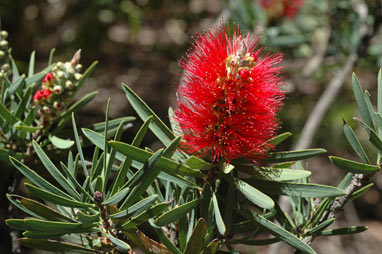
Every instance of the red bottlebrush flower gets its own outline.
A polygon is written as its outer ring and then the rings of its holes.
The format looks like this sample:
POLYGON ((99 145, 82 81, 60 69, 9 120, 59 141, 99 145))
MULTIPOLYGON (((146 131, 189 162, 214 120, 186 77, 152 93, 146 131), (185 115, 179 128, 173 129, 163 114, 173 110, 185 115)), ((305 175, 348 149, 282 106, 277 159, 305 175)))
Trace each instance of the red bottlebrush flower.
POLYGON ((49 99, 49 97, 50 97, 52 93, 50 89, 44 89, 42 92, 42 94, 45 99, 49 99))
POLYGON ((54 77, 53 73, 50 72, 46 74, 42 80, 43 83, 48 82, 54 79, 54 77))
POLYGON ((219 27, 216 31, 210 31, 202 35, 198 35, 193 44, 193 51, 184 59, 180 61, 180 65, 185 71, 185 79, 178 89, 179 97, 177 101, 178 108, 175 112, 175 119, 179 124, 183 133, 184 146, 187 152, 194 153, 211 154, 213 160, 216 161, 223 157, 228 162, 239 157, 244 157, 258 163, 271 146, 266 142, 274 136, 279 123, 276 117, 277 112, 281 106, 284 95, 280 88, 281 78, 278 76, 282 67, 275 66, 283 59, 281 55, 262 54, 263 49, 257 49, 258 34, 251 38, 248 33, 245 37, 240 31, 234 30, 232 36, 227 34, 223 27, 219 27))
POLYGON ((43 93, 39 90, 34 94, 33 99, 33 101, 36 103, 40 102, 43 98, 43 93))

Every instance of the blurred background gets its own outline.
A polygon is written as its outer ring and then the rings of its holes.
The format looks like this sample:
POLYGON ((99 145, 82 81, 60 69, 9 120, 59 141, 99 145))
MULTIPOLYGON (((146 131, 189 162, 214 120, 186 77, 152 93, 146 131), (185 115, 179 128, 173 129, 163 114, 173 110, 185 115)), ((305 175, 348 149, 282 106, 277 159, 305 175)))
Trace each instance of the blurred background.
MULTIPOLYGON (((193 36, 227 21, 232 21, 247 32, 262 30, 263 35, 261 45, 267 47, 266 51, 280 52, 284 55, 283 74, 287 96, 284 108, 280 114, 282 124, 280 132, 289 131, 294 135, 282 145, 282 149, 317 147, 326 148, 329 154, 357 160, 342 131, 342 121, 346 121, 353 127, 373 158, 376 156, 367 142, 368 135, 360 129, 352 117, 358 114, 351 87, 351 71, 355 72, 364 88, 369 90, 373 103, 376 103, 377 74, 382 62, 382 0, 376 0, 209 0, 18 0, 0 0, 1 29, 9 31, 9 41, 14 59, 20 68, 25 71, 32 50, 36 50, 38 71, 46 67, 51 49, 56 48, 54 61, 69 61, 77 49, 82 49, 81 63, 87 68, 94 60, 99 60, 99 64, 80 92, 79 96, 94 90, 100 91, 97 97, 83 109, 77 118, 79 126, 103 121, 107 99, 111 98, 111 118, 134 114, 121 89, 122 82, 127 84, 148 103, 164 121, 168 122, 167 110, 172 104, 176 88, 182 73, 177 61, 187 52, 193 36), (318 102, 323 100, 328 110, 319 110, 323 120, 315 118, 316 133, 312 126, 303 128, 318 102)), ((346 205, 337 226, 352 224, 369 226, 369 230, 359 235, 342 237, 317 238, 312 245, 320 253, 379 253, 382 242, 382 176, 373 177, 374 187, 356 202, 346 205)), ((305 162, 307 169, 312 171, 312 182, 337 186, 344 173, 330 164, 328 158, 324 156, 305 162)), ((11 180, 12 175, 8 167, 1 166, 1 205, 0 209, 1 253, 10 253, 9 230, 3 222, 7 217, 7 201, 4 194, 11 180)), ((294 253, 291 249, 276 244, 265 248, 261 247, 242 249, 243 253, 294 253)), ((125 133, 124 139, 130 141, 141 122, 137 120, 135 126, 125 133)), ((156 147, 154 136, 149 136, 145 141, 147 146, 156 147)))

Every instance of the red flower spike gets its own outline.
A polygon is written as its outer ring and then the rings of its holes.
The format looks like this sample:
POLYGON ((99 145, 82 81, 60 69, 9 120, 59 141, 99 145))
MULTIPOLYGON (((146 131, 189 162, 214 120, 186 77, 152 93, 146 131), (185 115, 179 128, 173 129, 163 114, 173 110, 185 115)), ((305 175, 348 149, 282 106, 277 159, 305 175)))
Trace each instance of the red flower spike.
POLYGON ((42 100, 43 98, 43 93, 39 90, 34 94, 33 99, 33 101, 36 103, 42 100))
POLYGON ((54 79, 54 77, 53 73, 50 72, 46 74, 42 80, 43 83, 48 82, 54 79))
POLYGON ((202 35, 198 35, 193 44, 193 51, 180 61, 180 65, 185 71, 185 79, 178 89, 177 108, 175 112, 175 119, 179 124, 183 133, 184 147, 187 152, 192 153, 210 154, 215 162, 224 157, 227 162, 240 157, 244 157, 258 164, 272 146, 266 142, 274 136, 279 124, 276 114, 282 105, 284 95, 280 88, 281 80, 279 76, 282 67, 276 66, 282 59, 281 55, 261 54, 263 49, 256 49, 259 36, 243 35, 239 30, 234 30, 232 35, 227 35, 225 27, 220 27, 215 31, 210 31, 202 35))
POLYGON ((49 99, 52 93, 50 89, 44 89, 42 92, 43 96, 45 99, 49 99))

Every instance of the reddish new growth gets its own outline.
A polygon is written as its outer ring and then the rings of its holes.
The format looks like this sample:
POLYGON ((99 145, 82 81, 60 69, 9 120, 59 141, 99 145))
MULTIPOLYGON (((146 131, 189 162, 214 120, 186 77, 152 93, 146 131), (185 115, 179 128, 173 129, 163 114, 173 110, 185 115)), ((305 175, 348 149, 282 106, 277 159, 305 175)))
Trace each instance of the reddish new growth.
POLYGON ((271 146, 267 141, 274 136, 275 132, 279 125, 276 114, 282 104, 284 95, 280 88, 280 80, 279 75, 281 67, 274 66, 282 60, 281 55, 262 54, 263 49, 256 49, 258 36, 250 37, 249 33, 245 36, 239 31, 235 30, 232 36, 227 34, 223 27, 219 27, 216 31, 210 31, 202 35, 198 35, 193 45, 193 52, 184 59, 180 61, 181 67, 185 69, 185 79, 178 90, 179 98, 177 102, 178 108, 175 112, 175 118, 180 125, 183 135, 185 149, 190 153, 211 154, 213 160, 216 161, 223 157, 228 162, 239 157, 244 157, 258 163, 264 157, 271 146))
POLYGON ((297 13, 303 4, 305 0, 261 0, 261 4, 264 9, 265 9, 267 13, 271 18, 283 16, 282 17, 290 18, 290 19, 294 18, 297 13))

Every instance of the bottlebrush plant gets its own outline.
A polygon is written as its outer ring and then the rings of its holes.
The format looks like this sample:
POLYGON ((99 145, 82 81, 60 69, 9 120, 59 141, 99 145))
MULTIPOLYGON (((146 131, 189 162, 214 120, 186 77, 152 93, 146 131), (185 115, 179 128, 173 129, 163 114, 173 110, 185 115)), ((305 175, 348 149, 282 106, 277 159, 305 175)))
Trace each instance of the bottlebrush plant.
MULTIPOLYGON (((316 253, 309 245, 314 237, 356 233, 364 231, 362 226, 337 229, 326 229, 335 219, 335 213, 346 201, 360 197, 370 186, 360 184, 379 169, 379 160, 372 164, 349 126, 344 126, 345 135, 364 163, 356 162, 336 157, 330 157, 334 164, 349 172, 337 187, 309 183, 310 173, 300 161, 327 152, 323 149, 309 149, 297 151, 278 151, 277 145, 290 136, 289 132, 276 135, 278 124, 276 115, 284 96, 280 89, 281 79, 279 63, 282 56, 269 54, 262 48, 257 47, 257 36, 244 35, 237 28, 232 32, 221 26, 195 38, 191 53, 180 62, 185 71, 185 80, 180 86, 176 109, 169 108, 170 130, 146 103, 124 83, 122 87, 129 102, 143 122, 131 144, 120 141, 125 124, 133 118, 109 120, 108 114, 110 101, 107 106, 105 122, 92 129, 86 128, 78 130, 72 108, 62 110, 61 118, 71 117, 77 151, 70 150, 64 163, 55 157, 49 158, 42 139, 33 140, 31 147, 44 168, 39 170, 38 165, 24 163, 12 153, 8 160, 28 180, 24 184, 27 193, 6 195, 11 204, 24 212, 26 217, 9 219, 5 222, 12 228, 23 232, 22 244, 33 248, 62 253, 134 253, 138 249, 149 254, 195 254, 238 253, 237 245, 266 245, 282 241, 292 246, 300 253, 316 253), (149 128, 164 146, 156 151, 140 146, 149 128), (281 195, 288 196, 292 210, 288 212, 282 211, 277 198, 281 195), (82 151, 86 137, 93 145, 93 156, 87 159, 82 151), (109 134, 111 129, 116 130, 113 139, 109 134)), ((353 81, 356 100, 361 113, 361 123, 368 130, 372 144, 381 152, 382 100, 378 105, 378 113, 373 112, 368 93, 363 92, 355 76, 353 81)), ((39 79, 46 78, 43 84, 57 79, 54 70, 47 69, 39 79)), ((47 134, 62 122, 53 118, 47 134)), ((379 88, 382 89, 382 80, 379 74, 379 88)), ((2 117, 8 116, 13 112, 9 110, 2 117)), ((45 98, 50 99, 53 91, 45 98)))

